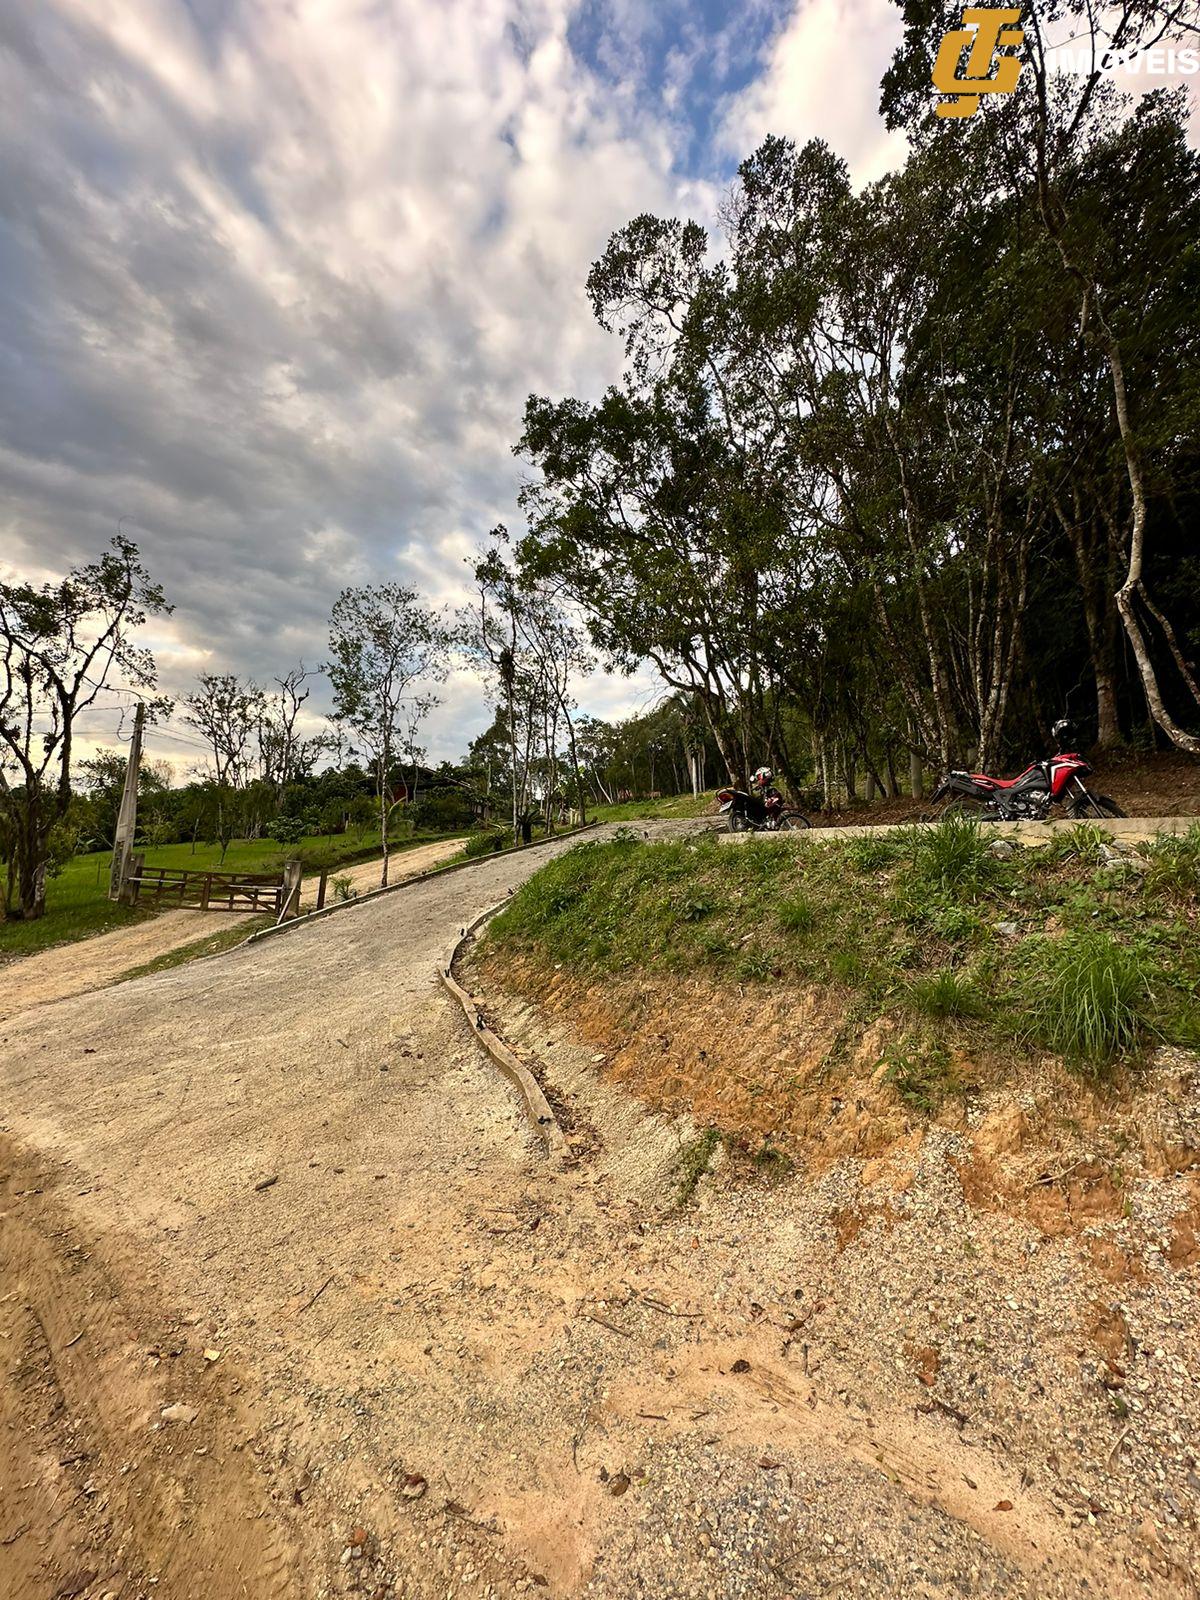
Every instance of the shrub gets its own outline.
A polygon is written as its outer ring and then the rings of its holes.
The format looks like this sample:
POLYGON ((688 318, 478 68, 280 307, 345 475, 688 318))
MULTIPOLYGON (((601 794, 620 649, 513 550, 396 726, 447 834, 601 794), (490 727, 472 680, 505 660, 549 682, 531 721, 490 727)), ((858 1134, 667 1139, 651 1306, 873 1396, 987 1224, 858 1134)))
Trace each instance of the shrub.
POLYGON ((349 875, 341 875, 332 879, 331 887, 336 901, 345 902, 354 897, 353 878, 349 875))
POLYGON ((334 798, 326 802, 321 808, 318 814, 318 827, 316 831, 328 836, 344 831, 346 820, 346 802, 341 798, 334 798))
POLYGON ((508 848, 513 844, 512 830, 506 829, 490 828, 473 834, 466 842, 465 851, 466 857, 473 858, 482 856, 508 848))
POLYGON ((686 922, 698 922, 713 914, 718 908, 717 903, 713 898, 701 890, 697 890, 685 895, 680 902, 678 913, 681 919, 686 922))
POLYGON ((295 844, 305 835, 305 821, 301 816, 276 816, 267 830, 270 837, 282 844, 295 844))
POLYGON ((683 1148, 676 1164, 678 1180, 677 1202, 680 1207, 684 1206, 692 1199, 701 1178, 708 1169, 720 1141, 720 1135, 716 1128, 710 1127, 683 1148))
POLYGON ((439 790, 422 797, 407 810, 416 831, 443 833, 459 832, 471 828, 475 820, 474 812, 469 800, 462 792, 455 790, 439 790))

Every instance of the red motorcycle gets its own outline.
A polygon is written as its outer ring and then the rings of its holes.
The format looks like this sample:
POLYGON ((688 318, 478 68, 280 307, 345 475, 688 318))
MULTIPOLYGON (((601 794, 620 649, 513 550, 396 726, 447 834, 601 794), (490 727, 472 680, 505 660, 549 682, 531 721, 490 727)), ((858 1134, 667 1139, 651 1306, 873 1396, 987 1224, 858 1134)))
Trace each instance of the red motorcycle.
POLYGON ((984 821, 1045 820, 1052 805, 1060 805, 1071 819, 1119 817, 1126 815, 1110 797, 1091 792, 1083 781, 1094 770, 1080 754, 1065 747, 1077 740, 1077 729, 1066 719, 1057 722, 1052 731, 1057 752, 1046 761, 1033 763, 1015 778, 1003 779, 984 774, 953 770, 943 775, 932 797, 933 803, 972 801, 981 806, 984 821))

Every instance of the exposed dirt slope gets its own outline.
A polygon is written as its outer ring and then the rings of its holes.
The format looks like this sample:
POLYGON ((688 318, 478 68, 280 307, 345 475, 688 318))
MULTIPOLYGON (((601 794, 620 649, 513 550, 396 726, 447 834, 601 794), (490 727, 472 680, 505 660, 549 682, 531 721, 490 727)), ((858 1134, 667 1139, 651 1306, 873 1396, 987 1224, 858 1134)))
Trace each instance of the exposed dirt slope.
MULTIPOLYGON (((1088 783, 1095 791, 1111 796, 1130 817, 1200 816, 1200 763, 1182 754, 1163 753, 1150 756, 1118 753, 1108 757, 1098 751, 1093 757, 1096 769, 1088 783)), ((928 800, 917 801, 903 797, 813 815, 815 826, 909 821, 928 811, 928 800)), ((927 792, 936 775, 926 775, 927 792)))
MULTIPOLYGON (((1195 1592, 1200 1475, 1194 1442, 1200 1431, 1200 1062, 1184 1052, 1162 1052, 1131 1101, 1094 1095, 1050 1066, 1019 1090, 996 1086, 926 1125, 864 1064, 868 1049, 813 1089, 791 1172, 714 1147, 714 1172, 696 1191, 692 1261, 684 1227, 677 1236, 697 1308, 695 1335, 723 1325, 751 1366, 744 1382, 779 1406, 778 1425, 743 1436, 768 1446, 763 1456, 804 1473, 810 1435, 802 1409, 836 1394, 841 1411, 821 1411, 815 1436, 852 1460, 872 1460, 907 1490, 974 1528, 1027 1569, 1035 1545, 1046 1559, 1046 1593, 1067 1579, 1062 1563, 1113 1563, 1090 1583, 1110 1595, 1135 1575, 1149 1593, 1195 1592), (925 1417, 937 1418, 936 1443, 922 1430, 925 1417)), ((690 1171, 706 1121, 739 1130, 752 1150, 770 1133, 770 1065, 793 1018, 738 1006, 735 995, 692 987, 655 1007, 649 982, 608 996, 517 971, 524 995, 497 981, 498 962, 473 963, 472 985, 510 1040, 536 1061, 565 1122, 600 1164, 620 1161, 624 1095, 630 1088, 676 1128, 692 1127, 673 1181, 690 1171)), ((679 1392, 638 1390, 642 1409, 681 1426, 679 1392)), ((815 1046, 832 1038, 834 1021, 816 1009, 799 1024, 815 1046)), ((719 1410, 703 1426, 723 1429, 737 1418, 745 1393, 719 1410)), ((875 1555, 888 1544, 882 1528, 857 1548, 875 1555)), ((854 1584, 864 1569, 848 1559, 840 1570, 854 1584)), ((679 1362, 683 1395, 695 1367, 679 1362)))

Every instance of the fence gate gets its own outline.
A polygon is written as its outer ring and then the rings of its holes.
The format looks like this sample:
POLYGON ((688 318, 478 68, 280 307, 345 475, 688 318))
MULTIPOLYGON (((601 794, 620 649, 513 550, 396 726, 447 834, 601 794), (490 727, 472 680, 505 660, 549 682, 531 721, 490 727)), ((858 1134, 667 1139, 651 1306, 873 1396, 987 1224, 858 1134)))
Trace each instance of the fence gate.
POLYGON ((133 854, 120 897, 125 904, 159 910, 166 907, 274 914, 279 922, 298 915, 302 866, 299 861, 287 861, 282 871, 271 873, 146 867, 143 855, 133 854))

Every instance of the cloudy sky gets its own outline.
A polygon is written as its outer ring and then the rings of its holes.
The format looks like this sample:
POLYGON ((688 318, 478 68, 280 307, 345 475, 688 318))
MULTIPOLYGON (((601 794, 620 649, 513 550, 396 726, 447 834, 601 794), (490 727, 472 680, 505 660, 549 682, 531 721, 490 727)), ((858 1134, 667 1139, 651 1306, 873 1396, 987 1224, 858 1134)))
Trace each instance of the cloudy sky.
MULTIPOLYGON (((177 607, 153 637, 166 689, 178 693, 203 669, 270 676, 296 659, 321 660, 330 605, 340 586, 395 577, 453 604, 477 540, 499 520, 515 528, 521 465, 510 455, 527 393, 594 395, 619 372, 619 349, 592 325, 582 286, 611 230, 645 209, 708 221, 737 161, 768 131, 828 138, 861 180, 887 169, 897 150, 875 113, 878 81, 900 31, 888 0, 298 0, 0 0, 0 569, 40 580, 96 553, 122 523, 177 607)), ((460 675, 449 684, 428 740, 434 757, 455 756, 489 719, 478 684, 460 675)), ((587 710, 617 716, 654 699, 651 677, 592 681, 580 693, 587 710)), ((154 752, 189 760, 188 747, 158 733, 154 752)), ((89 714, 88 733, 103 742, 116 716, 89 714)))

